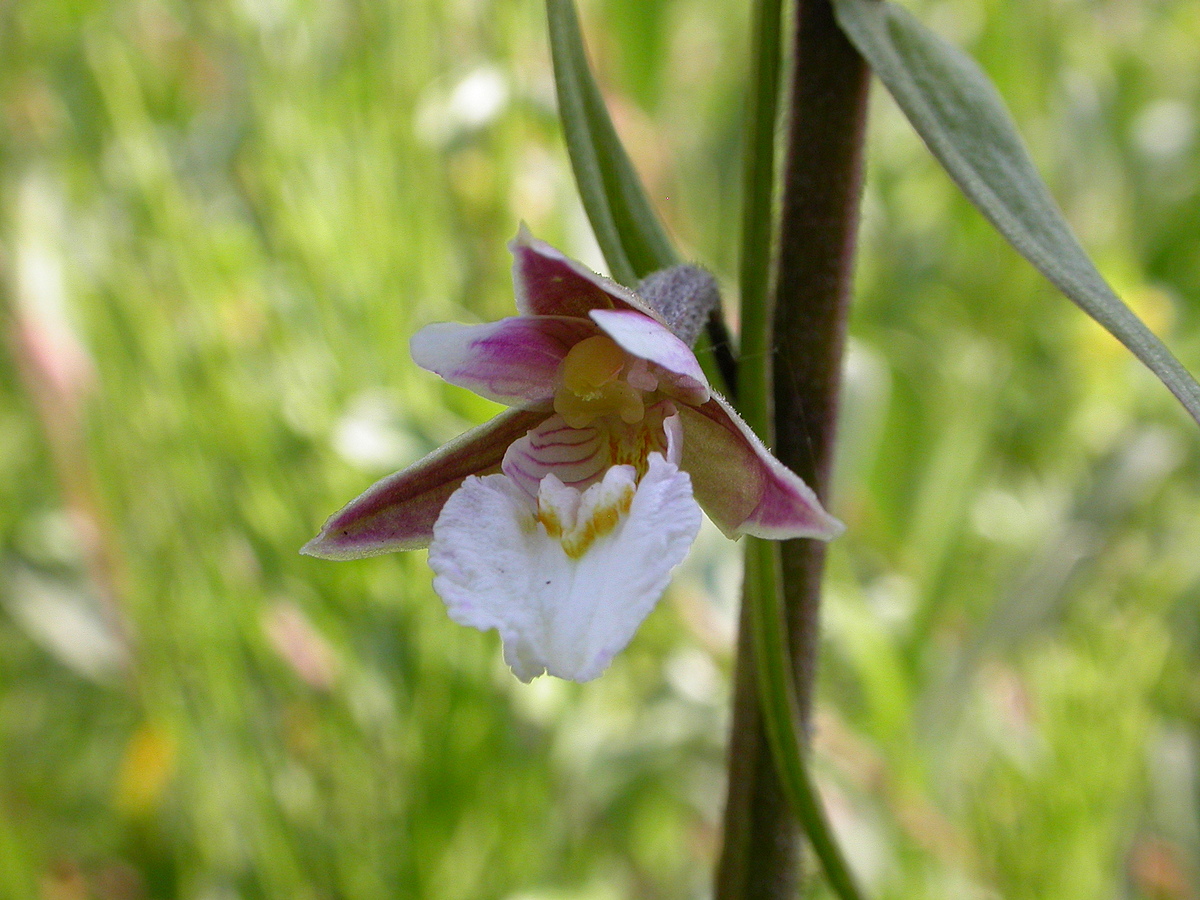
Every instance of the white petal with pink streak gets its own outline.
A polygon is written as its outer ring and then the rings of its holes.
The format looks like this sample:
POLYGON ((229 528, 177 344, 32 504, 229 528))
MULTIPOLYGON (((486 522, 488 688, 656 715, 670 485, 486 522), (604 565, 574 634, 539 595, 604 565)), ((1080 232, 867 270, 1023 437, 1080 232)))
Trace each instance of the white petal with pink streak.
POLYGON ((591 425, 576 429, 567 425, 562 416, 554 414, 511 444, 504 456, 501 469, 532 497, 536 496, 543 478, 552 474, 566 485, 582 490, 597 482, 612 465, 626 463, 642 465, 650 452, 665 453, 673 463, 678 464, 681 451, 681 429, 676 405, 668 401, 660 401, 647 409, 641 423, 627 424, 612 418, 599 419, 591 425))
POLYGON ((501 403, 517 405, 550 401, 555 393, 557 371, 571 347, 581 340, 597 333, 597 327, 587 319, 553 316, 516 316, 485 324, 467 325, 437 322, 422 329, 410 339, 411 354, 417 364, 439 375, 449 382, 501 403))

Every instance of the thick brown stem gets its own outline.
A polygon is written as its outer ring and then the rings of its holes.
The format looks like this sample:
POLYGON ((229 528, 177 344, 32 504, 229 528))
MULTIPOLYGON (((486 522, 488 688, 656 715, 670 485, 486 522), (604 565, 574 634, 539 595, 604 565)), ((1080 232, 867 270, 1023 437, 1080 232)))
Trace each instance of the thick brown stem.
MULTIPOLYGON (((840 380, 851 289, 861 190, 869 68, 837 28, 829 0, 801 0, 798 6, 799 23, 788 150, 785 167, 774 329, 776 455, 827 500, 834 452, 840 380)), ((824 544, 812 541, 791 541, 783 546, 783 572, 802 711, 805 716, 810 705, 816 656, 817 618, 824 544)))
MULTIPOLYGON (((783 196, 775 288, 774 339, 774 387, 776 455, 827 500, 833 455, 842 359, 846 330, 861 187, 869 69, 836 26, 830 0, 797 0, 789 104, 787 152, 783 172, 783 196)), ((747 621, 743 614, 735 690, 724 845, 716 882, 716 900, 775 900, 795 897, 799 875, 798 835, 795 820, 783 799, 761 723, 747 621)), ((803 724, 808 729, 817 662, 820 591, 824 559, 824 543, 797 539, 782 546, 782 570, 788 629, 803 724)))

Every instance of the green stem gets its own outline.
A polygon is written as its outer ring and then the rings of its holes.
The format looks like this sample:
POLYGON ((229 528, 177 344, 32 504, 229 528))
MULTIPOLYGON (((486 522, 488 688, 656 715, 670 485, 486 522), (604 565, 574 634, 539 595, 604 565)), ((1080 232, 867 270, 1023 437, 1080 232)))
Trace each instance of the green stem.
MULTIPOLYGON (((722 851, 715 875, 714 900, 795 896, 794 868, 787 863, 795 854, 795 828, 773 768, 763 729, 754 652, 754 612, 761 587, 752 544, 747 546, 728 764, 729 768, 722 851), (780 826, 764 834, 758 826, 763 820, 780 826)), ((771 201, 774 185, 774 148, 781 61, 781 0, 757 0, 753 9, 750 83, 744 127, 743 199, 739 278, 741 321, 737 392, 738 407, 753 429, 767 440, 770 433, 770 315, 768 307, 769 276, 772 253, 771 201)))
MULTIPOLYGON (((777 457, 813 487, 824 503, 828 501, 861 189, 869 68, 837 27, 830 0, 798 0, 787 158, 784 171, 774 325, 776 346, 774 391, 777 457)), ((808 719, 817 657, 818 617, 825 544, 815 540, 786 541, 781 548, 783 582, 802 715, 808 719)))
POLYGON ((754 7, 751 84, 746 111, 743 170, 742 227, 739 278, 741 331, 739 379, 740 411, 750 426, 765 440, 770 437, 771 338, 769 293, 773 238, 772 196, 775 180, 774 150, 781 63, 781 0, 758 0, 754 7))
MULTIPOLYGON (((742 338, 739 391, 740 409, 753 429, 769 442, 773 429, 779 432, 779 457, 809 482, 823 498, 827 497, 860 190, 868 70, 835 25, 829 0, 797 0, 793 74, 773 315, 768 301, 774 128, 779 82, 779 0, 761 0, 755 7, 752 86, 747 115, 742 271, 742 338)), ((793 815, 799 816, 836 894, 848 900, 860 896, 837 846, 803 762, 816 666, 818 616, 824 544, 808 540, 786 542, 779 557, 773 544, 749 540, 730 756, 729 797, 725 820, 725 842, 716 882, 716 900, 795 897, 799 861, 793 815)))

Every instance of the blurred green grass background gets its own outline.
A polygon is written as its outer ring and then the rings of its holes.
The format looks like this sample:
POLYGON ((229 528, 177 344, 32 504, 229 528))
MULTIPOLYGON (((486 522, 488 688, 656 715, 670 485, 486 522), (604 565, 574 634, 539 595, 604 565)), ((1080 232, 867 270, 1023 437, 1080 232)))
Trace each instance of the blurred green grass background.
MULTIPOLYGON (((526 688, 503 669, 496 638, 453 626, 431 589, 422 553, 334 565, 297 555, 328 514, 373 481, 491 414, 493 407, 414 368, 406 339, 428 321, 493 319, 512 311, 506 244, 522 218, 541 237, 599 267, 557 131, 541 4, 506 0, 12 0, 0 4, 0 604, 0 898, 62 900, 703 898, 718 842, 737 548, 706 532, 658 611, 603 678, 583 688, 544 679, 526 688)), ((850 528, 832 551, 816 755, 820 778, 852 859, 877 898, 1192 898, 1200 896, 1200 568, 1196 430, 1162 387, 1007 249, 950 186, 881 92, 876 95, 836 508, 850 528)), ((921 0, 913 11, 979 59, 998 82, 1054 191, 1107 276, 1194 372, 1200 369, 1199 7, 1185 0, 921 0)), ((735 0, 594 0, 583 5, 591 48, 620 128, 675 238, 730 286, 736 261, 738 147, 748 11, 735 0)))

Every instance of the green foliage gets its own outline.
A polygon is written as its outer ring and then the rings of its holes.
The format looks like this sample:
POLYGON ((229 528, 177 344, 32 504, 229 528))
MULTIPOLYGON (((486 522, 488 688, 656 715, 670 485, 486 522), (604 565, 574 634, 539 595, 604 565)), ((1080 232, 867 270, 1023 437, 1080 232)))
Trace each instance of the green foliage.
POLYGON ((1070 230, 1035 169, 992 84, 972 60, 928 30, 902 8, 879 0, 836 0, 839 23, 892 94, 924 140, 965 193, 1008 240, 1064 293, 1120 340, 1160 378, 1200 424, 1200 385, 1132 311, 1113 293, 1070 230))
MULTIPOLYGON (((735 547, 708 535, 634 644, 596 684, 521 686, 502 669, 497 641, 448 622, 419 554, 345 564, 303 559, 296 551, 339 502, 492 410, 411 366, 406 337, 427 321, 497 318, 512 309, 504 244, 524 218, 535 233, 598 266, 555 119, 543 9, 539 3, 45 1, 0 7, 0 458, 0 896, 16 898, 675 898, 704 896, 719 814, 735 547), (47 357, 16 340, 34 322, 47 357)), ((1185 897, 1196 892, 1200 858, 1196 804, 1200 488, 1191 423, 1113 340, 1062 304, 960 197, 887 99, 875 114, 836 506, 850 531, 833 546, 816 748, 817 772, 852 861, 875 897, 1185 897)), ((1200 9, 1181 0, 1151 4, 958 0, 912 6, 995 78, 1055 196, 1107 278, 1194 371, 1200 358, 1200 181, 1195 167, 1200 9)), ((732 280, 739 204, 737 143, 747 67, 746 5, 728 0, 607 0, 583 4, 584 30, 618 129, 680 252, 732 280), (639 48, 614 26, 637 19, 656 29, 639 48)))
POLYGON ((678 263, 678 257, 665 234, 613 126, 588 61, 573 0, 547 0, 549 42, 554 61, 559 114, 582 202, 614 278, 632 287, 640 278, 678 263))

